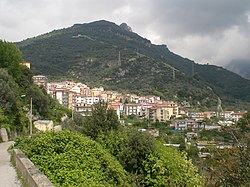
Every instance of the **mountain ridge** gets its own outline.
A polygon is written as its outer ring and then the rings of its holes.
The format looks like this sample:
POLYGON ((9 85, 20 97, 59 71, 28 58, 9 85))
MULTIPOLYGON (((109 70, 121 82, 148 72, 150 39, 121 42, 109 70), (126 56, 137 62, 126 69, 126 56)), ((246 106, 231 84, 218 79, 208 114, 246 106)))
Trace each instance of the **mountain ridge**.
POLYGON ((250 60, 244 59, 235 59, 230 62, 230 63, 226 65, 226 69, 227 69, 235 73, 236 73, 242 77, 246 79, 250 80, 250 60))
POLYGON ((114 23, 102 20, 89 23, 81 24, 76 24, 68 28, 58 30, 33 38, 17 43, 26 60, 32 62, 34 71, 39 73, 61 77, 72 77, 78 80, 83 81, 92 85, 102 85, 109 89, 124 91, 132 91, 141 94, 158 93, 161 97, 172 99, 177 97, 180 100, 188 100, 193 101, 194 106, 198 102, 209 107, 216 105, 218 95, 224 102, 231 103, 238 101, 250 102, 250 81, 246 80, 235 74, 228 71, 224 68, 210 65, 202 65, 176 54, 170 51, 166 45, 158 45, 152 44, 150 40, 142 37, 136 33, 125 30, 114 23))

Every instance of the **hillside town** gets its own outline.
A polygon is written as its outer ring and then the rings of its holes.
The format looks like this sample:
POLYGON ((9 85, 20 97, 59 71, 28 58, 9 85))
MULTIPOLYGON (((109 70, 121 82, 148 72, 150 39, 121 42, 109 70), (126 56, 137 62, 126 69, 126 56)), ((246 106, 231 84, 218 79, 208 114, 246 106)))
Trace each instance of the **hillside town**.
POLYGON ((34 84, 35 84, 46 89, 47 93, 57 100, 61 104, 75 112, 82 114, 84 116, 89 115, 92 109, 92 105, 99 102, 103 102, 107 103, 107 107, 115 110, 119 119, 123 116, 128 116, 132 115, 136 116, 140 119, 145 119, 152 122, 163 122, 172 120, 171 126, 176 130, 187 130, 187 129, 195 131, 204 129, 206 130, 219 129, 223 126, 229 126, 235 124, 247 111, 207 111, 203 112, 194 110, 189 107, 185 108, 180 106, 175 101, 164 101, 158 96, 153 95, 143 96, 139 96, 135 94, 124 94, 114 91, 108 91, 101 87, 90 88, 88 85, 81 83, 77 83, 69 81, 57 82, 48 82, 48 77, 41 75, 33 76, 34 84), (211 119, 216 117, 220 119, 216 124, 204 124, 204 119, 211 119))

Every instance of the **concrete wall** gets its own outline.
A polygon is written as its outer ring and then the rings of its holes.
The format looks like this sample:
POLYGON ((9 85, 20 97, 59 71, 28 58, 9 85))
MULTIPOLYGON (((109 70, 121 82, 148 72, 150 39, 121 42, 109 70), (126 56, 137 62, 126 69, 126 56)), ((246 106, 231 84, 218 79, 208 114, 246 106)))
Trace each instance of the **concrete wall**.
POLYGON ((45 175, 42 174, 35 166, 24 154, 21 150, 17 149, 14 149, 13 154, 17 169, 20 171, 25 181, 28 185, 30 187, 54 187, 54 186, 45 175))

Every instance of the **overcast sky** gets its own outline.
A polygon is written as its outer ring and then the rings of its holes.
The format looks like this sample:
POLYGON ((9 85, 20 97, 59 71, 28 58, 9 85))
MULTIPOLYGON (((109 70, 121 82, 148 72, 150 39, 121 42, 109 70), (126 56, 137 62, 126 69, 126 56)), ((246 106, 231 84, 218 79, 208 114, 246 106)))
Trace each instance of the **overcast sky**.
POLYGON ((250 0, 105 0, 13 0, 0 0, 0 39, 10 41, 18 41, 54 30, 71 26, 76 23, 86 23, 103 19, 114 22, 118 24, 125 22, 132 27, 133 31, 144 37, 148 38, 152 43, 159 44, 166 44, 170 50, 184 57, 194 60, 199 63, 208 63, 212 64, 223 65, 229 62, 233 59, 248 59, 250 63, 250 0))

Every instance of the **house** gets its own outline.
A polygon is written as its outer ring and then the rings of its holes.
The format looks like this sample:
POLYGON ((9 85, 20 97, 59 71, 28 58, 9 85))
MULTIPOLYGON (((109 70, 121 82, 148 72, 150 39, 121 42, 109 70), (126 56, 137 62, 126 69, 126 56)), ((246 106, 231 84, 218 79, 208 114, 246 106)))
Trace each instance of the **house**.
POLYGON ((30 63, 25 61, 19 63, 25 66, 29 69, 30 69, 30 63))
POLYGON ((53 130, 54 126, 53 121, 51 120, 38 120, 34 122, 34 124, 35 128, 39 130, 40 131, 49 131, 53 130))
POLYGON ((234 111, 222 111, 224 112, 220 112, 219 115, 222 119, 227 120, 231 120, 232 118, 232 116, 231 116, 233 112, 234 111))
POLYGON ((123 111, 123 104, 119 103, 109 103, 107 107, 108 109, 112 109, 115 110, 118 118, 120 121, 120 115, 123 111))
POLYGON ((125 104, 124 109, 124 114, 127 115, 134 115, 138 116, 140 112, 140 104, 125 104))
POLYGON ((206 148, 212 146, 216 146, 216 143, 214 142, 205 141, 201 141, 196 143, 198 149, 200 150, 204 148, 206 148))
POLYGON ((42 75, 38 75, 36 76, 31 77, 33 78, 33 80, 34 84, 40 87, 45 87, 43 88, 47 89, 47 85, 48 81, 47 77, 42 75))
POLYGON ((68 108, 69 108, 69 93, 70 91, 66 89, 57 89, 53 91, 53 93, 52 97, 58 100, 58 102, 68 108))
POLYGON ((202 120, 206 118, 211 119, 209 118, 216 117, 217 116, 216 112, 209 111, 205 111, 205 112, 200 113, 200 119, 202 119, 202 120))
POLYGON ((92 89, 92 96, 94 97, 102 94, 103 91, 104 93, 104 88, 102 87, 96 87, 92 89))
POLYGON ((75 93, 80 94, 81 90, 82 89, 78 86, 75 86, 73 87, 69 90, 75 93))
POLYGON ((187 125, 185 120, 176 120, 175 123, 175 130, 183 130, 187 129, 187 125))
POLYGON ((186 115, 191 118, 194 119, 200 119, 201 113, 202 112, 196 111, 187 111, 186 115))
POLYGON ((160 106, 156 106, 154 107, 148 108, 147 110, 147 114, 146 116, 148 120, 153 121, 166 121, 170 119, 171 115, 170 108, 164 108, 160 106))
POLYGON ((180 147, 180 144, 169 144, 166 143, 162 145, 165 146, 172 146, 178 148, 180 147))
POLYGON ((151 95, 153 96, 148 95, 150 96, 143 96, 139 97, 138 102, 139 103, 156 103, 162 100, 159 98, 161 97, 157 96, 151 95))
POLYGON ((239 111, 237 112, 233 112, 232 115, 231 113, 232 121, 236 122, 240 121, 238 120, 243 117, 243 115, 247 113, 246 111, 239 111))
POLYGON ((205 130, 220 130, 221 128, 221 126, 219 125, 205 125, 205 130))
POLYGON ((81 103, 83 104, 76 104, 75 108, 74 106, 74 111, 79 113, 84 116, 90 116, 91 115, 92 107, 93 106, 85 104, 81 103))
POLYGON ((194 132, 188 132, 184 135, 189 139, 190 139, 198 137, 198 134, 194 132))
POLYGON ((193 129, 197 128, 197 124, 195 120, 191 119, 186 119, 182 120, 176 120, 175 123, 175 130, 180 130, 193 129))

